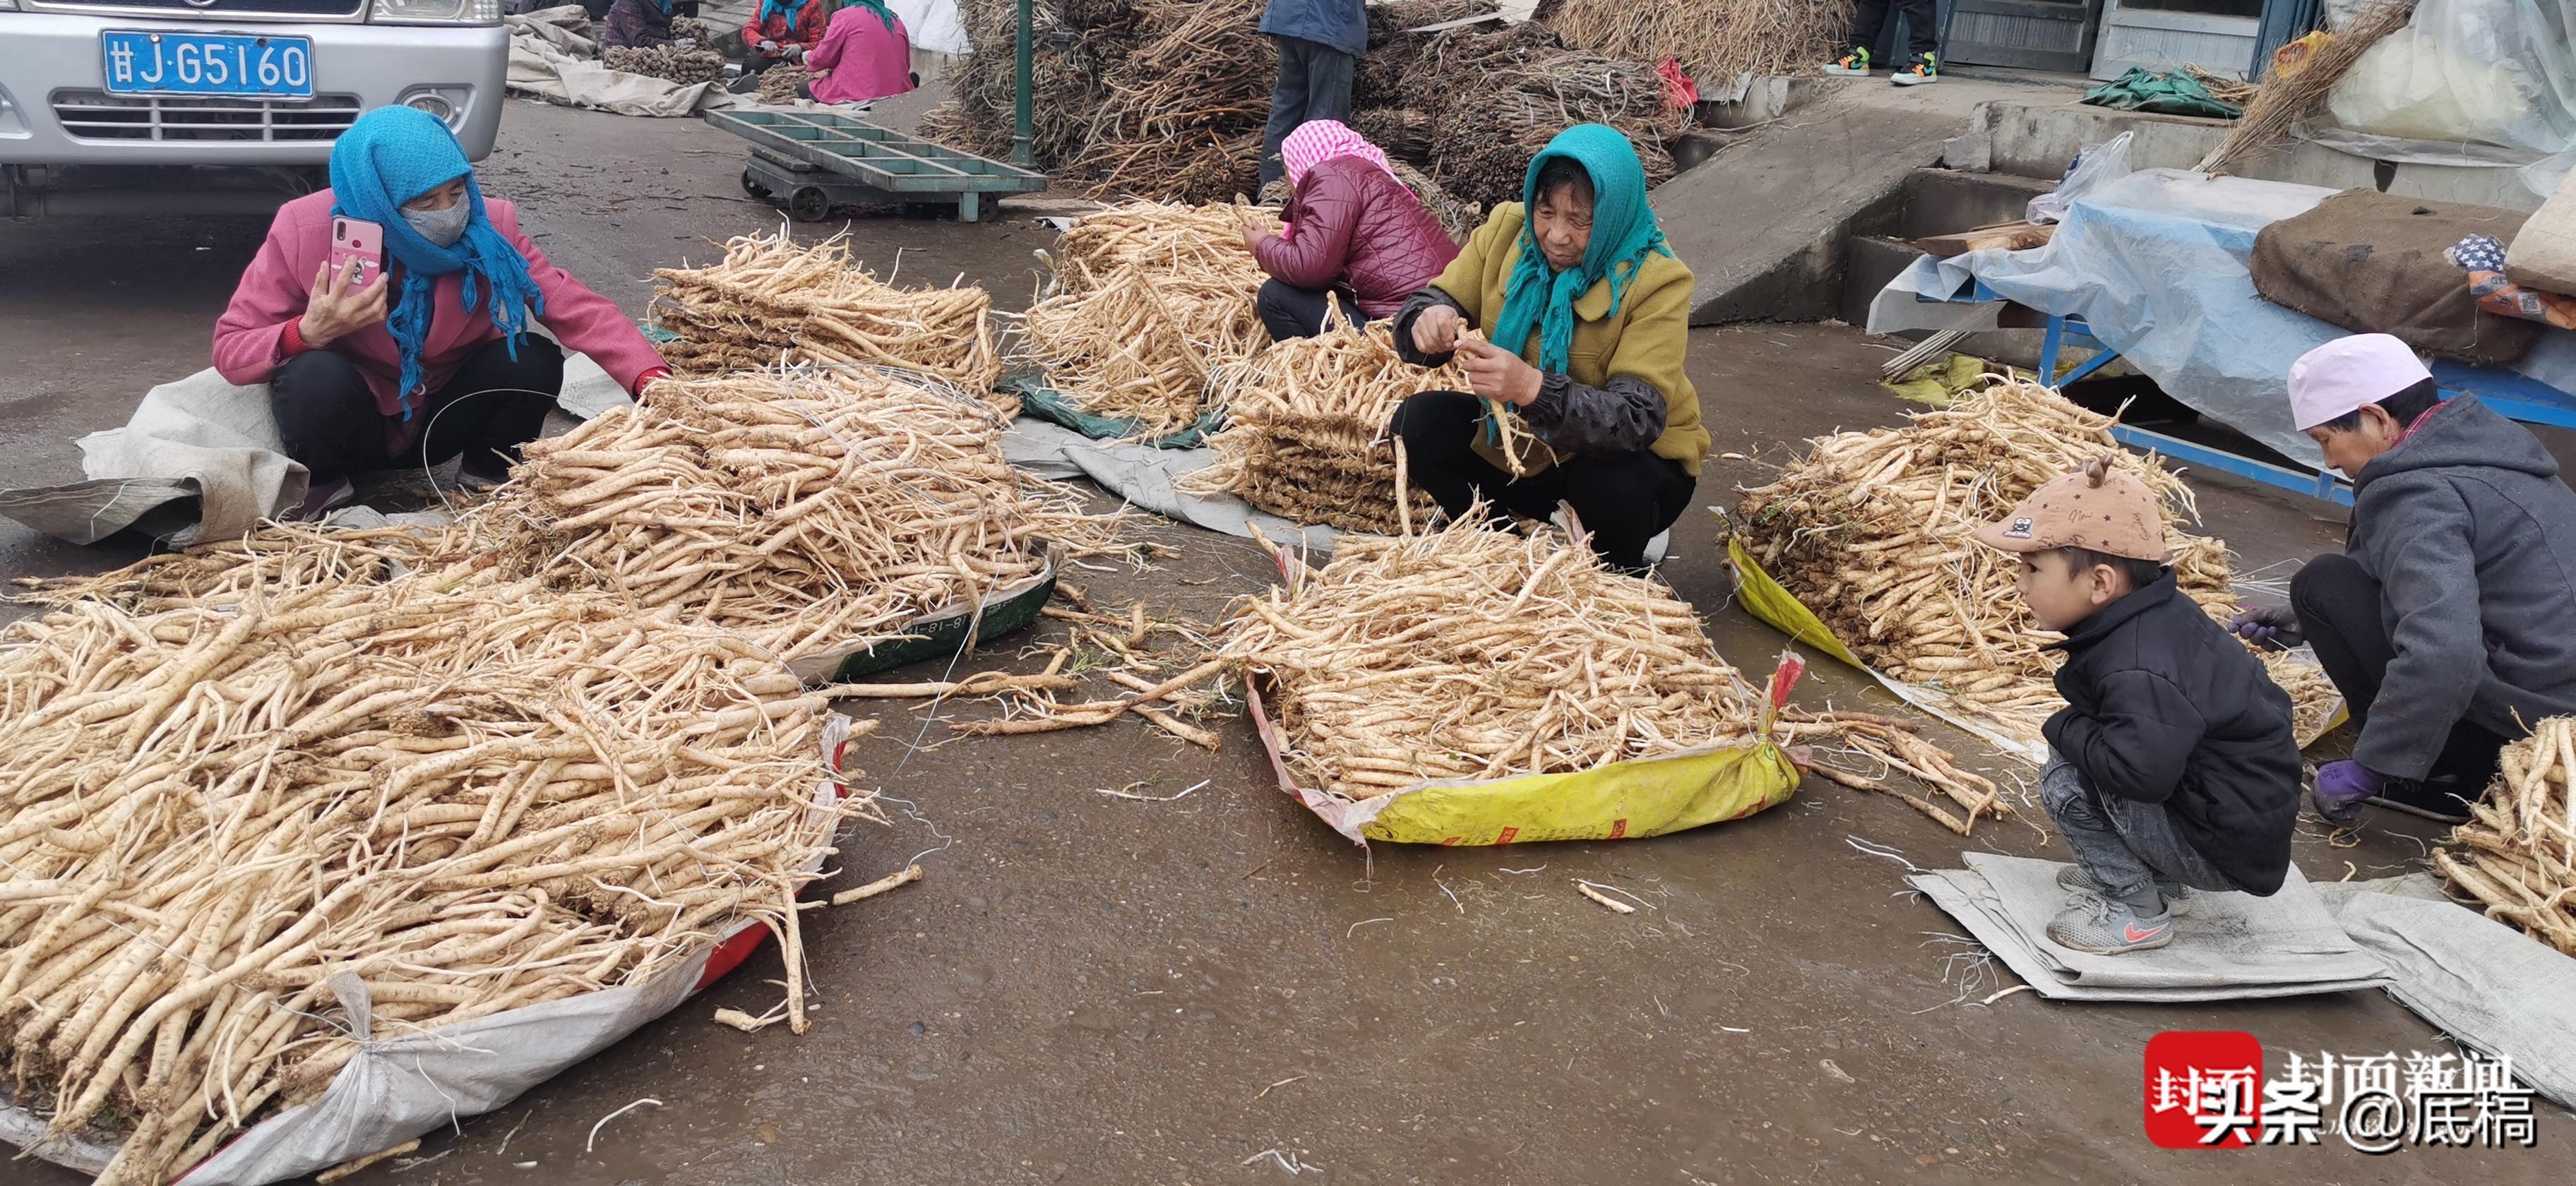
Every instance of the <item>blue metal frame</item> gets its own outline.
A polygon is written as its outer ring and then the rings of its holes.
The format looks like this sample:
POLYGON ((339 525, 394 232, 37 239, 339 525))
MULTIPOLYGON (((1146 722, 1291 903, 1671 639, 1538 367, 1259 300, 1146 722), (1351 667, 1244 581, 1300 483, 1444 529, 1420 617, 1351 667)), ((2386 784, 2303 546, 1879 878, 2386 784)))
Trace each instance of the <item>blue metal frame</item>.
MULTIPOLYGON (((2428 364, 2445 399, 2464 393, 2476 394, 2484 404, 2515 421, 2576 429, 2576 396, 2514 372, 2469 366, 2446 359, 2428 364)), ((2114 425, 2113 437, 2132 447, 2155 451, 2176 459, 2347 506, 2354 502, 2350 485, 2331 471, 2313 472, 2280 466, 2129 425, 2114 425)), ((2059 387, 2084 379, 2117 357, 2119 353, 2095 336, 2081 316, 2047 315, 2038 369, 2044 380, 2059 387), (2053 378, 2064 347, 2089 348, 2097 353, 2061 378, 2053 378)), ((1977 279, 1965 297, 1953 296, 1949 303, 2011 303, 1977 279)))

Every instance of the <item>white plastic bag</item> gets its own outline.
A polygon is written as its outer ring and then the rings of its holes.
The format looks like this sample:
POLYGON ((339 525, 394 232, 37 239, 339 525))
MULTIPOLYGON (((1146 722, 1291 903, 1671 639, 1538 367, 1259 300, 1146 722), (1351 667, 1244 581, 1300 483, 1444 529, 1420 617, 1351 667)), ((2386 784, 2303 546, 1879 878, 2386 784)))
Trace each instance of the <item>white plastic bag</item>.
POLYGON ((2576 146, 2576 48, 2569 45, 2569 12, 2560 0, 2422 0, 2408 26, 2386 37, 2363 54, 2329 95, 2328 108, 2336 125, 2355 136, 2456 145, 2488 145, 2546 156, 2576 146))
POLYGON ((2124 132, 2106 143, 2087 146, 2078 153, 2056 190, 2032 198, 2027 205, 2027 219, 2034 224, 2058 223, 2073 201, 2131 174, 2130 148, 2134 132, 2124 132))

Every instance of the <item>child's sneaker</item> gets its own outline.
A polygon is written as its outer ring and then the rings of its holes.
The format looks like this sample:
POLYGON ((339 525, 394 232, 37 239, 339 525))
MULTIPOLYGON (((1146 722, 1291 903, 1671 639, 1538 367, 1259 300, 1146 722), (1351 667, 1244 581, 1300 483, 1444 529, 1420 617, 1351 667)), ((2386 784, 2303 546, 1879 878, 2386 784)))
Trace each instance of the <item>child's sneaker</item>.
POLYGON ((1937 56, 1931 52, 1914 57, 1907 67, 1894 74, 1890 80, 1897 86, 1912 86, 1937 82, 1939 78, 1937 56))
MULTIPOLYGON (((2072 894, 2088 894, 2096 896, 2106 896, 2103 888, 2079 865, 2069 864, 2058 872, 2055 879, 2058 887, 2072 894)), ((2182 898, 2194 891, 2178 882, 2168 882, 2160 879, 2153 884, 2170 904, 2178 904, 2182 898)))
POLYGON ((2127 903, 2085 893, 2072 902, 2045 928, 2049 940, 2068 949, 2102 955, 2113 955, 2159 948, 2171 942, 2174 917, 2169 904, 2153 915, 2142 915, 2127 903))
POLYGON ((1823 71, 1826 75, 1848 77, 1866 77, 1871 73, 1870 52, 1866 47, 1854 47, 1851 51, 1835 62, 1824 67, 1823 71))

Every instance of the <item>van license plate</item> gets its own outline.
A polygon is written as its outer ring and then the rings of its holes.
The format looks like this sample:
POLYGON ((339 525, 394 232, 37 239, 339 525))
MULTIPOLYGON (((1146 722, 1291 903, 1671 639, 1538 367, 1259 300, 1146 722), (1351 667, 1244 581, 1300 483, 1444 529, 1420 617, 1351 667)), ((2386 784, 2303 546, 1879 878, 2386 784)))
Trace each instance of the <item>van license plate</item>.
POLYGON ((101 32, 105 90, 113 94, 310 98, 313 93, 310 39, 301 36, 180 33, 112 30, 101 32))

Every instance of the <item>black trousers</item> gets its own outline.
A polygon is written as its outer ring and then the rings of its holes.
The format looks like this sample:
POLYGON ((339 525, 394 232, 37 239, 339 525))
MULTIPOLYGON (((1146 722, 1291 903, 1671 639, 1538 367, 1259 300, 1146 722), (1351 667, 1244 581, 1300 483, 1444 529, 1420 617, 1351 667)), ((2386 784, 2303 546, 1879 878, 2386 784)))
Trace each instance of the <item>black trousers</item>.
MULTIPOLYGON (((1851 45, 1868 48, 1874 54, 1892 10, 1903 15, 1908 32, 1906 52, 1915 59, 1937 50, 1939 27, 1936 0, 1857 0, 1851 45)), ((1892 65, 1903 67, 1906 61, 1892 61, 1892 65)))
MULTIPOLYGON (((2376 702, 2395 651, 2382 616, 2382 586, 2348 555, 2331 553, 2315 557, 2291 579, 2291 602, 2302 631, 2334 685, 2345 696, 2355 728, 2365 725, 2370 707, 2376 702)), ((2459 806, 2447 798, 2451 790, 2471 799, 2484 788, 2499 766, 2499 752, 2509 739, 2464 719, 2455 726, 2431 766, 2431 777, 2457 779, 2459 785, 2428 792, 2420 805, 2456 812, 2459 806)))
POLYGON ((1279 71, 1265 134, 1260 180, 1263 187, 1285 175, 1279 149, 1285 137, 1303 123, 1314 120, 1347 120, 1351 110, 1351 92, 1357 58, 1330 46, 1300 38, 1273 35, 1279 54, 1279 71))
POLYGON ((1629 572, 1643 571, 1645 545, 1677 520, 1695 493, 1696 481, 1679 463, 1647 452, 1563 458, 1552 468, 1517 480, 1472 450, 1484 404, 1470 393, 1426 392, 1407 398, 1391 425, 1405 447, 1409 482, 1430 494, 1451 518, 1465 517, 1480 494, 1493 512, 1544 520, 1562 503, 1570 504, 1604 564, 1629 572))
POLYGON ((391 419, 382 414, 360 371, 344 357, 325 348, 290 358, 272 379, 272 408, 289 457, 307 467, 317 484, 361 473, 416 466, 425 468, 462 455, 466 466, 483 475, 497 478, 520 459, 519 446, 536 438, 562 387, 564 359, 560 349, 548 339, 522 334, 514 361, 502 339, 478 349, 443 388, 433 393, 413 412, 422 429, 397 456, 388 441, 391 419))
POLYGON ((1256 308, 1271 337, 1277 341, 1318 336, 1323 330, 1331 303, 1337 296, 1341 313, 1353 325, 1364 325, 1369 320, 1359 308, 1354 296, 1347 291, 1306 289, 1293 286, 1274 278, 1265 281, 1257 293, 1256 308))

